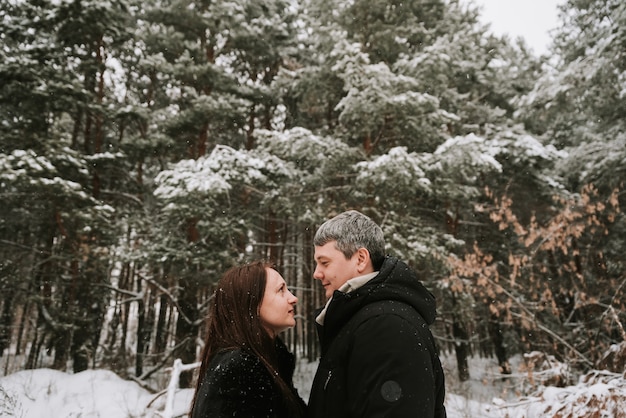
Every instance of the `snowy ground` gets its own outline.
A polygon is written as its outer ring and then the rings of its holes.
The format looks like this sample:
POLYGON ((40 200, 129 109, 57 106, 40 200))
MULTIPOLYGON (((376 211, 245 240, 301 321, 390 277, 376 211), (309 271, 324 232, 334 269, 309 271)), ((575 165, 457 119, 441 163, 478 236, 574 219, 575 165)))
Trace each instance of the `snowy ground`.
MULTIPOLYGON (((447 373, 447 409, 449 418, 494 418, 575 417, 626 418, 626 380, 623 375, 599 373, 587 376, 588 381, 563 388, 532 389, 537 396, 530 396, 527 375, 514 373, 511 377, 504 379, 497 373, 497 365, 493 359, 473 359, 470 365, 471 380, 467 382, 459 382, 456 376, 456 366, 452 358, 443 358, 444 366, 447 373)), ((92 370, 74 374, 70 374, 48 369, 39 369, 17 372, 0 378, 0 417, 36 418, 51 417, 59 418, 72 417, 145 418, 163 416, 167 397, 165 393, 153 394, 142 388, 136 383, 124 380, 110 371, 92 370)), ((308 390, 316 364, 299 363, 296 375, 296 384, 304 400, 308 397, 308 390)), ((183 416, 188 407, 192 390, 179 390, 174 397, 174 407, 170 417, 183 416)))

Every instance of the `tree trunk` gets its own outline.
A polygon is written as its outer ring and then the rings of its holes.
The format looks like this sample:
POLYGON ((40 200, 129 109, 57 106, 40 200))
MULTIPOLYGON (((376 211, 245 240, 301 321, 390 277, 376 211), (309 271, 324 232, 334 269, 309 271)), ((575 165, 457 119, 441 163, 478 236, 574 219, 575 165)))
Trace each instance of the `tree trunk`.
POLYGON ((489 333, 494 345, 494 349, 498 362, 501 374, 511 374, 511 368, 508 359, 506 347, 504 340, 504 335, 501 324, 498 317, 492 314, 489 321, 489 333))
POLYGON ((11 288, 4 292, 4 299, 2 305, 2 311, 0 315, 0 357, 2 357, 4 351, 10 344, 11 334, 14 318, 13 300, 15 293, 15 289, 11 288))
POLYGON ((22 351, 22 342, 27 329, 28 329, 27 324, 28 324, 27 319, 30 315, 31 307, 31 303, 27 301, 24 305, 22 309, 22 313, 19 322, 16 343, 16 356, 21 355, 22 351))
POLYGON ((54 347, 54 352, 55 354, 53 362, 52 368, 56 370, 65 371, 67 368, 67 364, 69 357, 71 337, 71 332, 65 328, 54 331, 53 337, 51 338, 50 345, 54 347))
MULTIPOLYGON (((178 298, 179 313, 177 318, 175 336, 175 340, 177 348, 174 354, 178 358, 185 364, 196 362, 196 348, 195 343, 198 332, 198 326, 195 321, 199 314, 198 307, 198 284, 192 274, 188 273, 179 279, 180 292, 178 298)), ((197 226, 197 219, 189 219, 187 223, 187 239, 188 243, 194 243, 199 241, 200 235, 197 226)), ((179 383, 181 388, 191 387, 193 371, 186 371, 181 374, 179 383)))
POLYGON ((98 346, 104 315, 104 310, 108 300, 104 287, 98 285, 106 282, 104 269, 100 268, 100 263, 98 259, 87 261, 83 267, 85 273, 78 273, 78 293, 75 297, 76 315, 69 320, 76 326, 72 339, 72 349, 73 371, 77 373, 88 369, 98 346))
MULTIPOLYGON (((180 280, 181 291, 179 295, 178 301, 180 309, 176 325, 176 331, 175 335, 177 348, 174 355, 185 364, 196 362, 196 348, 195 344, 198 327, 193 321, 198 315, 196 284, 191 281, 188 277, 180 280)), ((187 371, 180 374, 180 388, 186 388, 191 387, 192 379, 192 371, 187 371)))
MULTIPOLYGON (((459 314, 455 313, 453 316, 453 320, 452 329, 455 342, 454 346, 457 363, 458 374, 460 381, 467 381, 470 377, 468 361, 470 354, 469 335, 463 323, 459 318, 459 314)), ((452 298, 453 310, 456 311, 460 309, 458 305, 456 296, 452 292, 452 298)))
MULTIPOLYGON (((142 298, 137 301, 138 305, 137 310, 137 337, 136 346, 135 369, 135 375, 140 377, 143 373, 143 363, 145 351, 144 337, 145 333, 145 318, 146 312, 144 299, 142 298)), ((137 293, 141 295, 142 289, 141 279, 137 276, 137 293)))
POLYGON ((152 289, 146 289, 146 300, 144 312, 144 318, 143 322, 142 331, 138 333, 138 349, 141 344, 141 352, 144 358, 143 359, 145 362, 145 357, 150 351, 150 344, 152 335, 152 331, 154 326, 154 297, 152 289))
MULTIPOLYGON (((126 355, 126 346, 128 335, 130 310, 129 303, 125 303, 120 306, 121 325, 122 323, 121 330, 120 343, 118 349, 118 353, 117 358, 121 359, 125 366, 127 366, 126 355)), ((131 277, 133 277, 133 267, 128 263, 126 263, 121 275, 120 288, 130 290, 132 287, 131 277)))
POLYGON ((311 227, 305 229, 302 245, 303 260, 306 262, 302 264, 303 276, 309 279, 309 285, 310 291, 302 314, 305 318, 306 350, 307 360, 312 361, 318 360, 319 354, 319 347, 317 335, 317 330, 315 324, 315 312, 321 305, 320 301, 324 299, 320 294, 322 291, 322 286, 313 279, 313 272, 310 267, 310 260, 314 260, 313 253, 313 239, 315 228, 311 227))
MULTIPOLYGON (((26 363, 25 368, 28 370, 37 368, 37 360, 43 344, 45 336, 43 333, 40 333, 41 327, 37 326, 35 329, 35 333, 33 337, 26 363)), ((39 319, 37 321, 39 324, 39 319)))
POLYGON ((168 299, 166 295, 162 294, 159 298, 159 311, 156 328, 155 342, 153 350, 154 354, 159 354, 164 353, 166 345, 167 325, 168 299))
POLYGON ((460 381, 466 381, 470 378, 468 362, 468 358, 470 353, 469 346, 467 342, 469 337, 464 327, 455 321, 453 324, 453 334, 455 341, 455 352, 457 363, 458 374, 460 381))

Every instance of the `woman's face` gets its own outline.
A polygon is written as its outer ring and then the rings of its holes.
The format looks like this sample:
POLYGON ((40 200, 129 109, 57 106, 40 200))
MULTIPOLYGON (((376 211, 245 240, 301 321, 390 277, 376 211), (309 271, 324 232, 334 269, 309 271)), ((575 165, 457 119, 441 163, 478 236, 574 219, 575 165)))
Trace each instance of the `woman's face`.
POLYGON ((261 322, 267 329, 273 337, 281 332, 287 329, 295 326, 295 306, 297 299, 288 289, 283 277, 274 269, 266 268, 267 275, 266 286, 264 294, 259 310, 259 314, 261 322))

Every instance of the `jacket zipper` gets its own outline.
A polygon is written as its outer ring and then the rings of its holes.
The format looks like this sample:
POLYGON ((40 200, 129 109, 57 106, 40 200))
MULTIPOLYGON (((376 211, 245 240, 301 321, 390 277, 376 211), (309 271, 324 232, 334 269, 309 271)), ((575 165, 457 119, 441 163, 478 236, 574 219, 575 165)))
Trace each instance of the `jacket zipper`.
POLYGON ((332 370, 329 370, 328 373, 327 377, 324 384, 323 389, 326 390, 328 384, 332 376, 332 370))

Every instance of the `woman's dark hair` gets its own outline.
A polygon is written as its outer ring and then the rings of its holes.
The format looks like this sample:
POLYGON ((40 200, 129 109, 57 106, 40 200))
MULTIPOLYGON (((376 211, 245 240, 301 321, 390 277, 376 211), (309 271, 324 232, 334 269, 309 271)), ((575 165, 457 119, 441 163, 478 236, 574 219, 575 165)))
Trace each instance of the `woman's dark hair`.
MULTIPOLYGON (((290 413, 301 410, 298 401, 286 382, 291 380, 291 376, 282 376, 278 361, 275 340, 266 329, 262 323, 259 314, 260 306, 264 296, 267 279, 267 268, 273 268, 271 264, 261 261, 257 261, 234 267, 226 271, 218 283, 214 293, 208 319, 208 325, 204 347, 201 359, 202 363, 200 368, 191 410, 195 407, 200 386, 212 359, 220 351, 231 349, 247 349, 256 355, 264 365, 281 393, 285 406, 290 413)), ((299 413, 294 413, 289 416, 299 416, 299 413)))

